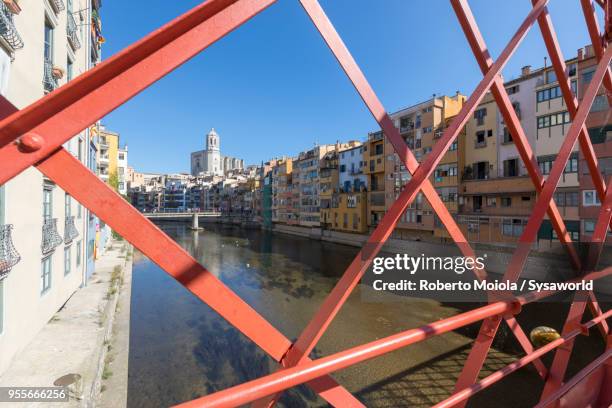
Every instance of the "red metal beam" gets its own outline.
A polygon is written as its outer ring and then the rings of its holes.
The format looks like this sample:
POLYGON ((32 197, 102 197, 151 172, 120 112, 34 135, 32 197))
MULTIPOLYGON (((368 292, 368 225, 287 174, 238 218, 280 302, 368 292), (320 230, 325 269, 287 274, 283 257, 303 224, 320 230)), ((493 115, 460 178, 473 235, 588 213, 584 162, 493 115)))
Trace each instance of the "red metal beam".
POLYGON ((423 163, 419 166, 414 175, 398 198, 387 212, 380 223, 370 237, 364 249, 358 254, 345 273, 292 348, 303 355, 308 355, 344 302, 388 237, 396 223, 407 207, 414 199, 424 181, 429 177, 445 152, 461 130, 492 83, 526 34, 538 15, 545 7, 547 0, 540 0, 537 6, 532 9, 496 62, 482 80, 461 110, 441 137, 423 163))
MULTIPOLYGON (((563 55, 559 45, 557 39, 550 16, 547 10, 538 18, 538 24, 553 66, 566 105, 569 113, 572 120, 574 120, 578 110, 578 102, 572 90, 563 55)), ((605 181, 599 172, 597 159, 586 126, 583 125, 580 130, 579 139, 580 147, 590 172, 596 190, 601 200, 605 197, 605 181)), ((609 71, 604 75, 604 84, 612 90, 612 77, 609 71)), ((603 56, 603 51, 600 46, 599 52, 597 49, 597 41, 593 41, 594 48, 599 61, 603 56)), ((587 21, 587 26, 591 35, 592 24, 594 23, 596 28, 596 20, 591 21, 584 13, 587 21)), ((612 104, 612 99, 608 99, 612 104)))
MULTIPOLYGON (((502 78, 498 74, 492 87, 491 91, 503 117, 504 122, 509 129, 512 139, 538 194, 542 191, 544 180, 535 156, 508 94, 505 88, 502 78)), ((489 70, 493 62, 488 52, 488 48, 479 29, 467 0, 451 0, 454 11, 483 74, 489 70)), ((561 242, 565 244, 575 268, 580 269, 580 260, 576 252, 564 222, 554 201, 551 202, 547 212, 561 242)))
POLYGON ((0 122, 0 163, 11 163, 11 166, 0 166, 0 185, 4 183, 27 168, 51 154, 57 147, 152 84, 267 7, 276 0, 209 0, 150 34, 138 42, 34 103, 0 122), (34 152, 24 154, 18 150, 17 138, 28 133, 33 133, 42 139, 42 146, 34 152))
MULTIPOLYGON (((559 292, 551 291, 542 292, 532 292, 522 296, 518 296, 515 300, 491 303, 485 306, 390 336, 342 351, 310 362, 306 362, 230 388, 194 400, 177 405, 177 407, 186 408, 204 407, 208 408, 235 407, 263 398, 311 380, 391 352, 396 350, 428 339, 493 316, 517 312, 520 305, 524 305, 559 292)), ((567 282, 578 282, 583 279, 588 280, 602 279, 612 274, 612 266, 605 269, 567 282)))
MULTIPOLYGON (((61 148, 48 158, 36 165, 38 169, 105 222, 197 297, 208 305, 237 329, 250 339, 275 360, 280 362, 290 345, 290 341, 216 277, 199 264, 189 253, 146 218, 94 174, 88 170, 71 154, 61 148)), ((332 404, 351 402, 356 406, 361 405, 350 393, 340 386, 330 376, 308 384, 315 391, 332 404)))
POLYGON ((471 386, 458 390, 450 397, 435 405, 434 408, 448 408, 455 407, 464 402, 472 396, 506 377, 521 368, 529 364, 551 351, 563 345, 569 341, 582 334, 591 327, 599 323, 612 316, 612 309, 604 314, 593 318, 589 321, 581 324, 581 328, 576 329, 549 343, 542 347, 497 371, 484 378, 471 386))
MULTIPOLYGON (((537 408, 545 408, 558 401, 563 396, 595 370, 607 362, 609 362, 612 357, 612 348, 608 348, 603 354, 583 369, 568 381, 560 388, 543 401, 534 407, 537 408)), ((602 384, 602 390, 610 385, 602 384)))
MULTIPOLYGON (((541 400, 546 400, 558 390, 562 387, 563 382, 569 361, 574 345, 574 341, 568 341, 563 348, 559 348, 556 353, 544 388, 542 393, 541 400)), ((592 268, 596 267, 598 259, 605 243, 607 232, 612 215, 612 189, 608 188, 608 193, 601 207, 592 240, 589 256, 593 258, 592 268)), ((580 292, 575 295, 575 299, 568 313, 562 332, 562 334, 570 332, 576 327, 583 315, 587 305, 587 300, 593 300, 594 296, 592 292, 580 292)), ((591 302, 591 314, 597 315, 602 313, 597 303, 591 302)), ((604 337, 609 334, 609 328, 602 320, 604 326, 599 328, 603 331, 604 337)), ((612 187, 612 178, 608 186, 612 187)))

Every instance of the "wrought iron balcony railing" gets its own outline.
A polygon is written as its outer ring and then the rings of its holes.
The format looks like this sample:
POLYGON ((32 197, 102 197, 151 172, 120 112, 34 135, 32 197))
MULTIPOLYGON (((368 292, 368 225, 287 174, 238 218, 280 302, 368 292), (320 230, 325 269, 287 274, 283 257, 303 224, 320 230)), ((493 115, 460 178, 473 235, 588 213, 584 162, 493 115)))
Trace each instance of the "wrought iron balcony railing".
POLYGON ((43 83, 45 91, 52 92, 58 85, 57 81, 53 75, 53 63, 45 58, 44 64, 44 68, 43 83))
POLYGON ((67 244, 73 241, 73 239, 79 236, 78 230, 76 229, 75 222, 75 216, 71 216, 66 218, 65 223, 64 238, 64 242, 67 244))
POLYGON ((4 2, 0 2, 0 36, 7 42, 10 47, 14 50, 20 49, 24 47, 24 43, 13 21, 13 14, 4 2))
POLYGON ((58 13, 61 11, 62 11, 66 8, 65 7, 63 0, 51 0, 50 3, 55 12, 58 13))
POLYGON ((72 13, 67 13, 67 35, 68 41, 74 50, 81 48, 81 44, 78 30, 76 22, 72 13))
POLYGON ((43 255, 51 252, 58 246, 63 242, 61 237, 57 229, 57 219, 56 218, 52 219, 45 219, 43 224, 42 231, 42 239, 41 248, 43 255))
POLYGON ((11 233, 13 226, 9 224, 10 225, 0 225, 0 281, 6 277, 12 268, 14 266, 20 261, 21 257, 17 251, 13 243, 11 233))

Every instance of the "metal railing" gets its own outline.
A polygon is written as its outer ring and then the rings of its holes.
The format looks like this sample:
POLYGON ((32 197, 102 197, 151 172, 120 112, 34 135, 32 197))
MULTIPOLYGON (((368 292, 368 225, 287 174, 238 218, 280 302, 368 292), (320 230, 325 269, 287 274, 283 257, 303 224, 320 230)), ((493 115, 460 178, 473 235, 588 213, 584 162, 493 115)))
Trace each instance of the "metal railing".
POLYGON ((20 49, 24 47, 24 42, 15 25, 13 19, 13 14, 4 2, 0 2, 0 36, 7 42, 10 47, 14 50, 20 49))
MULTIPOLYGON (((531 27, 537 22, 558 78, 564 77, 564 58, 556 42, 556 34, 548 17, 547 0, 538 0, 494 62, 466 0, 451 0, 452 6, 484 76, 432 150, 420 163, 415 163, 413 153, 405 148, 403 139, 317 0, 299 0, 410 173, 415 174, 385 214, 370 214, 375 226, 363 249, 352 262, 296 340, 289 339, 167 235, 145 218, 61 146, 75 134, 119 106, 272 4, 276 0, 208 0, 107 61, 89 74, 76 78, 71 86, 60 89, 20 111, 4 99, 3 106, 6 118, 0 127, 0 133, 6 141, 0 148, 0 185, 34 166, 85 205, 116 231, 270 356, 282 369, 267 376, 181 404, 185 407, 234 407, 264 398, 259 405, 272 406, 285 389, 305 383, 332 406, 361 406, 360 401, 328 374, 392 351, 465 326, 482 321, 480 330, 449 400, 441 402, 438 407, 463 406, 472 395, 531 362, 545 382, 539 407, 556 401, 596 369, 602 368, 612 355, 610 342, 605 343, 608 350, 577 374, 563 383, 575 343, 567 341, 597 324, 607 335, 611 311, 602 312, 594 291, 588 290, 576 292, 560 339, 535 351, 515 315, 521 313, 521 306, 554 294, 555 290, 543 291, 497 301, 491 299, 487 305, 315 360, 309 357, 407 209, 422 193, 464 257, 475 258, 475 252, 428 179, 490 88, 504 120, 516 136, 516 147, 522 157, 529 157, 529 142, 519 120, 511 114, 512 107, 499 75, 531 27), (515 362, 481 380, 481 370, 502 322, 506 322, 526 354, 515 362), (34 130, 43 143, 30 145, 37 153, 16 147, 21 137, 34 130), (562 351, 557 353, 549 369, 538 358, 563 343, 562 351), (580 324, 580 319, 588 304, 595 318, 580 324)), ((571 91, 569 81, 559 81, 572 121, 546 183, 532 160, 524 160, 539 197, 520 240, 528 245, 516 248, 502 279, 514 282, 521 277, 530 249, 547 214, 556 231, 568 231, 552 198, 578 138, 602 205, 593 236, 594 242, 603 242, 612 219, 612 184, 607 186, 599 171, 597 160, 584 125, 603 79, 612 88, 609 64, 612 59, 612 47, 603 47, 597 24, 593 1, 583 0, 582 4, 598 65, 579 105, 571 91)), ((584 385, 565 397, 564 406, 594 405, 599 397, 606 397, 609 372, 606 380, 588 381, 594 392, 589 396, 583 395, 584 385)), ((585 270, 569 235, 558 234, 577 271, 585 270)), ((611 275, 612 267, 580 277, 585 281, 611 275)), ((296 216, 295 221, 318 221, 318 216, 296 216)), ((487 271, 479 269, 475 271, 477 279, 487 279, 487 271)), ((611 0, 598 0, 598 4, 611 8, 611 0)))
POLYGON ((67 37, 68 41, 74 50, 81 48, 81 44, 79 36, 78 28, 76 22, 72 13, 67 13, 67 37))
POLYGON ((20 261, 21 257, 14 245, 12 239, 12 233, 13 225, 7 224, 9 225, 0 225, 0 281, 4 279, 15 265, 20 261))
POLYGON ((43 224, 42 231, 42 237, 41 250, 43 254, 47 254, 51 252, 58 246, 63 242, 61 237, 57 229, 57 218, 51 219, 45 219, 43 224))
POLYGON ((43 82, 44 90, 48 92, 52 92, 58 85, 57 81, 53 74, 53 63, 47 59, 45 59, 44 64, 43 82))
POLYGON ((65 221, 64 238, 64 242, 67 244, 73 241, 73 239, 79 236, 78 230, 76 229, 75 222, 75 217, 73 216, 68 216, 70 217, 66 217, 65 221))

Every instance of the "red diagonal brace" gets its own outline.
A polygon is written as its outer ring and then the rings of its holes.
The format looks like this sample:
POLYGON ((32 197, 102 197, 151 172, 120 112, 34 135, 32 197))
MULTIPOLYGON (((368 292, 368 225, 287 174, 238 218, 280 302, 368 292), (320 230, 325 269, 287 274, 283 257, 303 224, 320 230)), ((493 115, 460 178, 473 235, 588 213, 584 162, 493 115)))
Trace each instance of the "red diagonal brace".
POLYGON ((11 163, 11 166, 0 166, 0 185, 4 183, 38 161, 46 157, 66 141, 146 88, 273 3, 276 0, 209 0, 150 34, 138 42, 42 98, 33 104, 0 122, 0 163, 11 163), (21 136, 31 131, 45 140, 41 150, 25 155, 21 153, 14 142, 21 136))
MULTIPOLYGON (((105 222, 197 297, 204 302, 277 361, 280 361, 291 343, 285 337, 238 296, 188 254, 182 247, 164 233, 79 162, 73 155, 61 148, 45 160, 37 164, 38 169, 105 222)), ((330 376, 309 383, 312 389, 332 404, 337 405, 350 403, 354 406, 360 406, 359 402, 347 391, 336 383, 330 376)))
MULTIPOLYGON (((554 31, 550 16, 546 10, 538 19, 538 24, 553 66, 559 85, 571 119, 574 121, 578 110, 578 103, 575 96, 571 90, 570 82, 567 72, 564 58, 558 43, 555 31, 554 31)), ((599 171, 597 160, 586 126, 583 125, 580 130, 579 139, 580 147, 586 162, 596 190, 601 200, 605 198, 605 181, 599 171)), ((604 76, 604 84, 612 85, 612 76, 608 70, 604 76)), ((587 25, 591 31, 591 24, 587 17, 587 25)), ((597 54, 600 61, 603 56, 603 52, 597 54)))
MULTIPOLYGON (((490 70, 486 75, 434 147, 424 163, 417 167, 412 178, 398 198, 387 212, 366 243, 365 248, 356 257, 288 353, 285 364, 289 366, 300 364, 312 350, 343 304, 371 263, 373 258, 391 233, 399 218, 427 180, 448 148, 465 124, 497 76, 537 18, 538 14, 543 11, 548 0, 540 0, 528 15, 490 70)), ((339 44, 331 24, 316 1, 312 0, 302 0, 303 5, 332 49, 339 44)), ((353 60, 343 45, 337 49, 346 53, 339 60, 343 62, 353 60)), ((357 84, 365 84, 365 78, 358 78, 357 84)), ((376 95, 372 92, 366 96, 370 98, 376 95)), ((368 86, 365 90, 372 90, 368 86)))

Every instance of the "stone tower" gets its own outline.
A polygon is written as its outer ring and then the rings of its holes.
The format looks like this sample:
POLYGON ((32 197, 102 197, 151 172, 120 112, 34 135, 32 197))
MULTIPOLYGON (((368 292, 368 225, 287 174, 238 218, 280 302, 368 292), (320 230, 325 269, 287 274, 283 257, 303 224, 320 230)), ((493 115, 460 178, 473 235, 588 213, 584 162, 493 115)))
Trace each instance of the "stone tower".
POLYGON ((221 161, 220 148, 220 142, 219 137, 214 128, 212 128, 206 137, 206 142, 205 149, 207 169, 206 169, 209 174, 222 175, 223 173, 223 166, 221 161))

